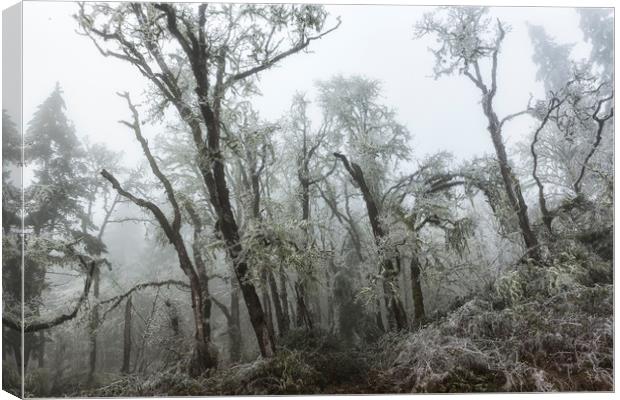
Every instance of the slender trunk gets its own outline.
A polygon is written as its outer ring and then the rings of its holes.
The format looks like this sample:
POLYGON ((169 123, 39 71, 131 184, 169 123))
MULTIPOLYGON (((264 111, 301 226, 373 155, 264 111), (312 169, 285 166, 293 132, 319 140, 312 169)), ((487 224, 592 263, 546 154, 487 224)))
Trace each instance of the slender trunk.
POLYGON ((397 321, 396 314, 392 312, 391 302, 391 298, 390 294, 391 290, 389 287, 389 284, 385 279, 382 286, 383 292, 383 306, 387 313, 386 318, 387 316, 387 323, 390 330, 398 330, 398 326, 397 321))
POLYGON ((274 307, 278 329, 279 335, 282 336, 287 332, 288 328, 287 323, 284 317, 283 306, 282 308, 281 298, 278 292, 276 281, 271 271, 267 271, 268 285, 271 290, 271 295, 274 307))
POLYGON ((282 323, 283 331, 286 332, 290 329, 290 321, 288 295, 287 287, 286 282, 286 273, 281 265, 279 272, 280 288, 280 300, 282 311, 282 323))
MULTIPOLYGON (((299 176, 299 180, 301 185, 302 197, 302 220, 304 223, 304 248, 308 249, 310 245, 310 228, 309 224, 310 216, 310 197, 309 190, 310 184, 308 178, 308 168, 305 162, 299 176)), ((297 325, 300 326, 305 325, 307 329, 312 329, 313 325, 312 316, 309 311, 306 304, 306 298, 307 288, 303 279, 299 278, 295 285, 297 305, 297 325)), ((306 156, 305 139, 304 141, 304 158, 306 156)))
POLYGON ((212 302, 210 298, 209 285, 209 279, 207 274, 207 270, 205 262, 201 252, 200 243, 202 228, 202 223, 198 215, 195 211, 192 205, 189 202, 185 204, 194 227, 194 232, 192 246, 193 257, 199 283, 201 299, 200 299, 202 314, 201 312, 203 334, 205 343, 211 343, 211 325, 210 320, 211 316, 212 302))
POLYGON ((166 307, 169 309, 168 314, 170 322, 170 325, 173 335, 174 338, 177 338, 181 336, 181 334, 178 314, 175 306, 168 300, 166 300, 165 303, 166 307))
POLYGON ((228 327, 230 334, 230 361, 234 363, 240 361, 241 355, 242 338, 240 328, 240 312, 239 291, 238 282, 233 280, 231 284, 232 286, 231 290, 230 307, 231 316, 228 327))
POLYGON ((39 332, 39 343, 38 360, 38 364, 39 368, 44 368, 45 366, 45 362, 44 358, 45 354, 45 347, 46 341, 44 331, 40 331, 42 332, 39 332))
POLYGON ((531 228, 527 210, 527 206, 523 197, 519 180, 513 173, 509 163, 503 139, 499 120, 492 107, 492 98, 486 96, 483 102, 484 111, 489 122, 488 131, 490 132, 494 148, 498 159, 498 163, 503 181, 505 190, 510 204, 513 210, 517 215, 520 228, 523 239, 528 252, 529 256, 538 261, 541 261, 540 251, 538 241, 531 228))
POLYGON ((381 333, 386 331, 383 321, 381 309, 381 304, 378 298, 376 301, 376 308, 375 319, 377 326, 381 333))
POLYGON ((414 306, 414 319, 416 324, 420 326, 426 318, 425 313, 423 297, 423 293, 421 288, 420 277, 421 270, 420 269, 420 264, 419 260, 415 254, 414 254, 411 260, 410 265, 411 275, 412 295, 414 306))
MULTIPOLYGON (((95 304, 91 312, 89 332, 90 349, 89 360, 89 369, 87 381, 89 384, 93 382, 97 360, 97 331, 99 320, 99 305, 95 304)), ((100 274, 100 270, 99 266, 96 266, 93 272, 93 295, 95 299, 99 299, 100 274)))
MULTIPOLYGON (((333 291, 333 284, 332 273, 336 273, 336 268, 333 257, 330 257, 329 268, 325 269, 325 273, 327 296, 327 327, 328 331, 333 332, 335 325, 335 301, 333 291)), ((333 247, 331 248, 332 252, 333 252, 333 247)))
POLYGON ((262 306, 265 313, 265 316, 267 327, 270 333, 270 336, 275 337, 274 327, 273 320, 271 299, 269 293, 269 287, 267 275, 267 271, 265 268, 261 274, 262 286, 262 306))
POLYGON ((308 330, 313 330, 313 322, 305 301, 305 294, 303 286, 299 282, 295 282, 295 287, 297 303, 297 325, 300 326, 304 325, 308 330))
POLYGON ((313 308, 314 306, 314 317, 315 315, 314 322, 318 328, 319 326, 320 328, 322 321, 322 314, 321 299, 321 295, 319 290, 317 290, 312 297, 314 303, 313 308))
POLYGON ((125 374, 129 373, 130 369, 131 347, 132 346, 131 339, 131 330, 132 308, 132 300, 131 295, 127 300, 125 308, 124 329, 123 357, 122 362, 121 373, 125 374))

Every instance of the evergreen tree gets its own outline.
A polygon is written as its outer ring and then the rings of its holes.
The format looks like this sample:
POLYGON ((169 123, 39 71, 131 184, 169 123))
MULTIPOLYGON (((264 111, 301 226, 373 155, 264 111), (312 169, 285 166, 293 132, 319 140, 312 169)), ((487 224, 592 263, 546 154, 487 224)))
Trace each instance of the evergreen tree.
POLYGON ((48 98, 39 106, 28 126, 25 139, 25 161, 33 165, 34 181, 26 192, 26 212, 25 225, 32 228, 36 235, 45 230, 51 231, 60 227, 67 228, 74 220, 87 218, 80 204, 79 199, 84 183, 84 175, 86 168, 83 157, 84 152, 75 134, 75 129, 65 114, 65 104, 61 87, 58 83, 48 98))

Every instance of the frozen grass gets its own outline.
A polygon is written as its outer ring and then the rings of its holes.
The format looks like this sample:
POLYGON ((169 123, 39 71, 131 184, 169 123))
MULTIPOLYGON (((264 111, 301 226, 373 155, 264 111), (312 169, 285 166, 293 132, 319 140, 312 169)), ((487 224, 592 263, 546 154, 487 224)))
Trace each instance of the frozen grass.
POLYGON ((371 377, 381 392, 405 392, 550 391, 613 390, 613 287, 609 284, 592 284, 591 273, 571 258, 546 268, 522 266, 498 281, 494 292, 472 299, 453 312, 416 332, 385 337, 380 348, 386 349, 377 360, 378 369, 371 377))

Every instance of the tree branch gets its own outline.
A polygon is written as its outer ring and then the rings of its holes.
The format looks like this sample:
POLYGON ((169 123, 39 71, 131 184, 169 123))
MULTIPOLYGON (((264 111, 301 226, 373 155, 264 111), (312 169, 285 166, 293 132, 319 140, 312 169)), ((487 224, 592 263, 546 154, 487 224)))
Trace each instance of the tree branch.
POLYGON ((613 105, 610 110, 610 111, 606 116, 600 117, 598 115, 603 104, 612 99, 614 94, 611 94, 610 96, 599 101, 595 110, 592 116, 593 120, 597 123, 597 130, 596 139, 590 151, 586 157, 579 174, 578 178, 575 182, 573 187, 576 193, 579 194, 581 181, 584 177, 586 168, 589 161, 594 154, 598 147, 602 139, 602 135, 604 127, 606 122, 613 117, 614 111, 613 105))
POLYGON ((123 188, 115 177, 105 169, 103 169, 100 174, 112 184, 113 188, 122 196, 128 199, 140 207, 145 208, 151 211, 161 226, 165 233, 171 243, 174 243, 174 232, 165 215, 158 206, 151 202, 135 196, 124 189, 123 188))
POLYGON ((240 80, 248 77, 271 67, 279 61, 304 49, 313 41, 320 39, 338 28, 341 24, 341 20, 338 16, 336 25, 330 29, 316 36, 307 38, 291 48, 273 57, 254 67, 242 72, 240 72, 231 76, 226 80, 225 85, 227 87, 240 80))
POLYGON ((539 126, 535 132, 533 140, 531 144, 530 149, 533 159, 533 166, 532 175, 538 187, 539 203, 543 220, 543 221, 549 232, 553 232, 551 226, 553 218, 546 205, 546 201, 544 193, 544 187, 537 174, 538 159, 535 147, 539 139, 539 135, 542 130, 548 121, 552 112, 560 107, 564 100, 559 100, 555 97, 551 99, 548 109, 539 126))
POLYGON ((172 228, 175 232, 179 232, 181 223, 181 212, 175 196, 174 191, 170 182, 160 169, 154 157, 149 148, 148 143, 142 134, 139 116, 136 108, 133 104, 128 93, 124 92, 125 93, 116 93, 121 97, 125 98, 133 116, 133 122, 119 121, 120 123, 124 124, 133 129, 136 138, 140 144, 145 155, 149 163, 151 169, 153 173, 163 185, 168 199, 173 208, 174 215, 172 224, 172 228))
POLYGON ((12 329, 17 330, 23 330, 24 333, 29 333, 49 329, 75 318, 82 305, 88 296, 92 282, 93 273, 96 265, 95 261, 87 263, 82 255, 78 255, 78 259, 83 266, 87 273, 83 291, 73 309, 70 313, 63 314, 47 322, 37 322, 26 324, 22 327, 21 322, 16 322, 6 317, 2 317, 3 324, 12 329))

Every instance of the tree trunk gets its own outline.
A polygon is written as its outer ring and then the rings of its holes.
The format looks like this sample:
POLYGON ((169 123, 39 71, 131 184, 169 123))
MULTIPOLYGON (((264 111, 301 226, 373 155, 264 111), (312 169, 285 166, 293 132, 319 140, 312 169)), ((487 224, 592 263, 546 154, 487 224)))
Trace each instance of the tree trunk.
MULTIPOLYGON (((299 173, 299 180, 301 185, 302 197, 302 220, 304 223, 304 248, 308 249, 310 245, 310 229, 309 225, 310 213, 310 184, 308 178, 308 167, 305 162, 299 173)), ((298 277, 298 280, 295 284, 297 307, 297 325, 300 326, 305 325, 307 330, 308 329, 312 330, 313 324, 312 317, 306 305, 306 286, 304 281, 298 277)), ((306 145, 304 139, 304 161, 307 157, 306 150, 306 145)))
POLYGON ((412 295, 414 306, 414 319, 416 324, 420 326, 426 318, 425 313, 423 297, 423 293, 421 288, 420 277, 420 264, 419 260, 415 254, 414 254, 411 260, 410 265, 411 275, 412 295))
POLYGON ((269 293, 269 285, 267 275, 267 271, 268 270, 264 269, 261 275, 262 285, 262 306, 265 313, 265 316, 267 327, 270 332, 270 337, 275 337, 274 327, 273 320, 271 299, 269 293))
POLYGON ((273 302, 276 318, 278 329, 279 336, 283 336, 288 330, 287 322, 285 318, 280 296, 278 292, 276 281, 271 271, 267 271, 268 285, 271 290, 271 297, 273 302))
POLYGON ((504 183, 504 187, 510 204, 513 210, 517 215, 519 224, 523 239, 529 255, 531 257, 537 261, 541 261, 540 251, 538 241, 531 228, 527 210, 527 206, 523 197, 519 180, 513 173, 509 163, 503 139, 499 120, 492 106, 492 97, 486 95, 483 101, 484 112, 487 117, 489 123, 488 130, 490 132, 493 144, 497 157, 501 175, 504 183))
POLYGON ((230 306, 231 316, 228 327, 230 334, 230 361, 234 363, 240 361, 241 355, 242 338, 240 328, 241 328, 240 321, 240 314, 239 289, 237 280, 231 282, 232 287, 231 289, 230 306))
POLYGON ((39 368, 44 368, 45 366, 45 362, 44 358, 45 354, 45 348, 46 340, 45 336, 44 331, 40 331, 42 332, 39 332, 39 343, 38 360, 38 364, 39 368))
POLYGON ((387 313, 386 317, 388 326, 390 330, 398 330, 397 317, 392 308, 391 298, 390 294, 391 290, 389 287, 389 283, 385 280, 383 280, 383 286, 382 284, 383 294, 383 305, 387 313))
POLYGON ((376 301, 376 307, 375 320, 378 328, 382 333, 386 331, 383 321, 383 319, 381 309, 381 304, 378 298, 376 301))
MULTIPOLYGON (((89 369, 87 381, 90 385, 93 381, 96 368, 97 356, 97 331, 99 320, 99 305, 95 304, 93 307, 90 318, 89 337, 90 344, 89 365, 89 369)), ((96 266, 93 272, 93 295, 95 299, 99 299, 100 271, 99 266, 96 266)))
POLYGON ((297 305, 297 326, 305 326, 307 330, 313 330, 313 322, 310 314, 308 309, 306 305, 304 288, 299 282, 295 282, 295 286, 297 305))
POLYGON ((194 121, 189 123, 198 134, 194 133, 194 138, 199 154, 200 160, 199 167, 210 195, 210 200, 218 217, 218 226, 227 247, 229 256, 232 261, 236 277, 240 285, 241 292, 247 307, 251 323, 255 333, 260 351, 263 357, 272 357, 275 353, 274 341, 267 324, 264 311, 262 307, 255 287, 247 277, 249 268, 244 256, 244 252, 240 240, 239 232, 230 201, 223 160, 219 145, 220 135, 220 120, 208 104, 208 90, 199 79, 197 91, 200 99, 201 109, 207 128, 208 133, 207 137, 208 147, 205 147, 199 125, 194 121))
POLYGON ((132 308, 132 300, 131 295, 127 300, 125 308, 124 329, 123 356, 121 370, 121 374, 125 374, 129 373, 130 369, 131 348, 132 344, 131 339, 131 330, 132 308))
POLYGON ((286 282, 286 273, 281 265, 279 272, 280 288, 280 302, 282 310, 282 327, 284 328, 284 332, 288 332, 290 328, 290 322, 289 307, 288 294, 286 282))

